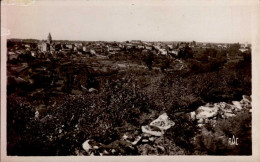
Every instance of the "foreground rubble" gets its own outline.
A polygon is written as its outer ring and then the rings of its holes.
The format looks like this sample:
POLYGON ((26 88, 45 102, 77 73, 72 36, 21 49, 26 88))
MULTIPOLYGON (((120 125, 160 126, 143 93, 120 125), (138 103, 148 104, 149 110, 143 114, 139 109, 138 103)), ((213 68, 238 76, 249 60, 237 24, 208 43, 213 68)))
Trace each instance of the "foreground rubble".
POLYGON ((243 111, 247 111, 251 112, 251 107, 252 109, 251 102, 251 97, 244 95, 243 94, 243 99, 240 101, 232 101, 232 104, 221 102, 213 104, 208 103, 204 106, 200 106, 197 110, 190 112, 190 118, 193 120, 197 120, 198 126, 201 127, 205 124, 208 123, 214 124, 219 118, 223 119, 236 116, 237 113, 243 111))
MULTIPOLYGON (((122 136, 120 140, 117 140, 113 142, 108 145, 106 145, 94 142, 91 140, 86 140, 82 145, 82 147, 87 155, 126 155, 124 154, 130 155, 134 155, 138 153, 138 146, 140 150, 141 149, 145 148, 143 147, 149 147, 146 145, 152 145, 152 143, 158 143, 158 139, 160 140, 164 133, 175 124, 172 120, 170 120, 167 114, 163 112, 163 114, 149 124, 141 127, 142 133, 141 131, 139 135, 134 136, 130 134, 127 134, 127 133, 122 136)), ((158 149, 163 151, 165 149, 161 146, 157 146, 156 144, 155 148, 156 150, 158 149)), ((77 154, 80 155, 80 154, 77 150, 77 154)))
MULTIPOLYGON (((175 122, 168 117, 167 113, 163 113, 156 119, 151 122, 147 125, 141 126, 141 130, 137 131, 133 134, 127 132, 122 135, 121 139, 115 141, 107 145, 96 142, 94 140, 88 139, 82 144, 83 151, 76 150, 76 154, 79 155, 135 155, 139 154, 146 155, 158 155, 162 154, 166 151, 165 144, 173 146, 174 151, 173 151, 168 154, 172 154, 174 152, 174 155, 179 154, 184 154, 183 150, 179 149, 173 142, 168 139, 163 138, 166 131, 175 125, 175 122)), ((240 101, 233 101, 232 104, 230 103, 221 102, 212 104, 213 103, 207 103, 206 105, 198 107, 196 110, 189 113, 188 114, 192 120, 196 122, 199 127, 203 127, 207 123, 214 125, 218 119, 224 119, 235 116, 239 112, 243 111, 247 111, 251 112, 251 97, 243 95, 243 99, 240 101)))

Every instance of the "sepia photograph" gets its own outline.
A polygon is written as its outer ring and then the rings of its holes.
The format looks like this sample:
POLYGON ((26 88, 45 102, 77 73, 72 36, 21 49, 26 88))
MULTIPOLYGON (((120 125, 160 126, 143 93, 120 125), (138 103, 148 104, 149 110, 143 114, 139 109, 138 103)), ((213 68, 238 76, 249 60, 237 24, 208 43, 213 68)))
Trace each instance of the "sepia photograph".
POLYGON ((253 32, 255 26, 255 3, 236 3, 216 4, 211 1, 186 2, 176 4, 177 1, 164 1, 154 0, 149 2, 139 1, 69 1, 1 1, 1 7, 5 16, 2 20, 1 27, 1 48, 5 48, 1 53, 1 155, 12 157, 26 157, 71 156, 75 157, 100 156, 186 156, 235 156, 252 157, 253 153, 252 126, 257 123, 252 122, 253 110, 252 98, 253 92, 252 52, 254 47, 253 32))

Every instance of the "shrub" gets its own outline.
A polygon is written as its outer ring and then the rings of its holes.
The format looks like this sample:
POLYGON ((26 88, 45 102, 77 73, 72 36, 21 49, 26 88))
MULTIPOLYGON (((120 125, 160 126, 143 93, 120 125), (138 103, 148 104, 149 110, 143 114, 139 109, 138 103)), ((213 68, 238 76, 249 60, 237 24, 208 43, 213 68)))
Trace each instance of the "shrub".
POLYGON ((250 112, 242 112, 233 117, 231 117, 225 120, 226 119, 220 120, 218 120, 215 126, 216 127, 210 127, 212 128, 207 130, 204 128, 202 132, 202 133, 197 136, 196 139, 197 150, 205 153, 211 155, 251 155, 252 153, 252 148, 251 125, 251 114, 248 113, 250 112), (233 138, 233 136, 238 139, 238 145, 232 145, 228 144, 229 138, 233 138))
POLYGON ((165 135, 168 138, 172 140, 178 146, 185 150, 185 154, 192 154, 194 151, 194 143, 193 139, 198 132, 198 129, 195 122, 189 119, 189 117, 183 114, 175 115, 171 114, 171 116, 169 113, 169 117, 175 122, 175 125, 168 130, 167 131, 165 135))

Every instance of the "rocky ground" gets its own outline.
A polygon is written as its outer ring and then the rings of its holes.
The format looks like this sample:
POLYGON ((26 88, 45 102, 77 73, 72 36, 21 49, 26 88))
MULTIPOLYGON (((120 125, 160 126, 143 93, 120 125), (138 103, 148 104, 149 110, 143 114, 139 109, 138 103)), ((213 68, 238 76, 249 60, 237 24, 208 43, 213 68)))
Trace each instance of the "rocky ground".
MULTIPOLYGON (((175 126, 175 122, 169 118, 169 117, 166 113, 162 113, 159 117, 146 125, 141 126, 140 130, 138 130, 131 132, 127 132, 119 139, 107 145, 97 142, 91 139, 87 139, 82 145, 82 149, 76 150, 77 155, 116 155, 126 155, 124 154, 133 155, 139 154, 144 155, 162 155, 166 154, 171 155, 178 155, 185 154, 183 150, 177 146, 164 136, 168 129, 175 126)), ((198 107, 198 109, 194 111, 187 113, 191 120, 196 122, 198 127, 202 131, 207 123, 213 127, 218 120, 226 119, 231 117, 235 117, 238 113, 243 111, 250 113, 252 112, 251 97, 244 95, 242 101, 232 101, 232 104, 223 102, 215 103, 208 103, 202 106, 198 107)))

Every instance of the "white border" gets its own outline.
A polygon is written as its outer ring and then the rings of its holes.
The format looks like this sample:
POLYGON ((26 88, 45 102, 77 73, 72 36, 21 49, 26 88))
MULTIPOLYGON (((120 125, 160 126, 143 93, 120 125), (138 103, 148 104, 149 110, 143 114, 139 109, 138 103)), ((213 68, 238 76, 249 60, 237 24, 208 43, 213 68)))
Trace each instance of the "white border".
MULTIPOLYGON (((260 73, 259 69, 260 53, 260 0, 222 0, 218 1, 208 0, 197 0, 199 1, 191 0, 175 0, 171 1, 167 0, 152 0, 147 2, 143 0, 139 1, 118 1, 112 0, 114 1, 108 1, 111 3, 105 5, 116 5, 120 6, 126 3, 133 3, 145 5, 214 5, 248 5, 252 6, 252 50, 253 54, 252 59, 253 68, 252 66, 253 75, 252 79, 253 93, 252 97, 253 111, 253 126, 252 130, 253 134, 253 155, 251 156, 129 156, 117 157, 113 156, 103 157, 87 157, 83 156, 77 157, 73 156, 45 157, 36 156, 38 157, 26 157, 6 156, 6 87, 6 36, 1 36, 1 161, 4 162, 11 161, 16 162, 20 162, 27 161, 25 162, 37 161, 41 162, 52 161, 62 161, 64 162, 71 161, 132 161, 191 161, 195 162, 196 161, 202 162, 205 161, 243 161, 247 162, 252 161, 260 161, 260 145, 259 141, 260 137, 260 107, 259 109, 260 101, 260 92, 259 94, 260 86, 260 73)), ((32 5, 81 5, 85 3, 85 1, 81 0, 76 1, 76 3, 69 0, 63 1, 61 4, 61 0, 57 1, 49 1, 45 1, 40 3, 36 2, 31 4, 32 5)), ((1 6, 1 26, 4 26, 8 17, 11 16, 6 14, 5 5, 1 6)), ((103 2, 100 0, 96 0, 95 4, 99 5, 103 5, 103 2)), ((94 0, 90 1, 94 3, 94 0)))

